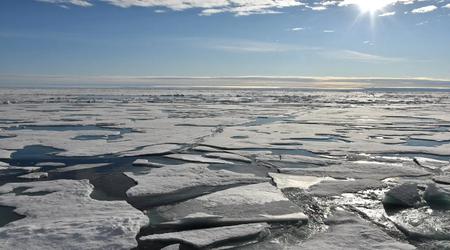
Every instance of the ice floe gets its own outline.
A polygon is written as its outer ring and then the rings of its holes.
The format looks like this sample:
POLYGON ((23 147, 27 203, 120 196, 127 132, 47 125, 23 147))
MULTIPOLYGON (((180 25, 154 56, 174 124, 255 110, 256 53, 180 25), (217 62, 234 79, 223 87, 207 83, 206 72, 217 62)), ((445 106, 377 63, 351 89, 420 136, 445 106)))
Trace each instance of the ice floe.
POLYGON ((254 241, 260 240, 269 234, 269 225, 265 223, 256 223, 252 224, 239 225, 231 226, 210 228, 176 232, 172 233, 158 234, 141 237, 140 240, 145 247, 146 242, 161 242, 172 243, 177 242, 199 249, 223 249, 235 247, 254 241))
POLYGON ((246 157, 240 155, 229 153, 215 152, 211 152, 213 153, 208 153, 204 155, 211 158, 218 158, 224 160, 239 161, 243 162, 250 163, 252 160, 246 157))
POLYGON ((261 183, 241 186, 219 191, 192 199, 175 205, 158 208, 160 215, 168 221, 172 221, 174 225, 186 224, 194 224, 194 219, 198 219, 201 223, 205 223, 203 217, 192 218, 188 221, 184 220, 194 214, 200 213, 222 217, 209 221, 209 224, 216 225, 223 225, 238 224, 258 222, 299 222, 306 223, 307 217, 301 212, 299 207, 286 198, 280 190, 266 182, 267 183, 261 183))
POLYGON ((148 174, 137 174, 129 172, 124 173, 129 177, 137 182, 137 185, 131 188, 126 192, 129 199, 135 206, 144 207, 173 202, 185 199, 190 198, 229 186, 256 183, 267 181, 267 178, 257 177, 251 174, 240 174, 225 170, 212 170, 208 169, 208 165, 202 164, 190 164, 168 166, 151 170, 148 174))
POLYGON ((410 207, 414 207, 421 199, 418 190, 417 184, 413 183, 406 183, 395 187, 386 192, 383 200, 383 204, 387 206, 410 207))
POLYGON ((228 161, 219 159, 204 157, 200 155, 182 154, 169 154, 171 155, 166 155, 165 157, 191 162, 203 163, 218 164, 235 164, 232 162, 228 161))
POLYGON ((335 180, 334 178, 326 177, 307 176, 293 175, 285 174, 273 173, 269 173, 269 175, 273 180, 276 184, 277 187, 281 189, 288 188, 296 188, 307 189, 312 186, 326 180, 335 180))
POLYGON ((120 155, 124 156, 139 156, 154 155, 158 155, 165 154, 181 149, 182 147, 181 145, 173 144, 162 144, 158 145, 152 145, 143 147, 139 149, 134 150, 125 152, 120 155))
POLYGON ((124 201, 100 201, 89 198, 94 187, 86 180, 56 180, 52 181, 25 183, 9 183, 0 187, 0 205, 16 207, 15 212, 27 216, 20 220, 12 222, 0 228, 0 245, 5 249, 27 249, 31 248, 40 249, 129 249, 137 246, 136 237, 141 227, 148 223, 148 218, 140 211, 135 209, 124 201), (16 188, 28 188, 19 195, 12 193, 16 188), (40 192, 50 192, 44 195, 32 195, 40 192))
POLYGON ((337 165, 332 165, 324 167, 302 168, 282 168, 278 170, 282 173, 302 175, 326 176, 343 179, 349 178, 362 179, 377 179, 381 180, 386 178, 395 177, 418 177, 431 175, 430 173, 424 170, 408 165, 384 163, 370 162, 351 162, 337 165))
POLYGON ((433 179, 435 182, 442 184, 450 185, 450 175, 442 175, 440 176, 434 176, 433 179))
POLYGON ((326 232, 316 234, 299 246, 299 249, 311 250, 322 249, 369 249, 392 250, 412 250, 417 248, 412 245, 396 240, 374 225, 370 224, 347 212, 339 211, 325 221, 329 228, 326 232))
POLYGON ((44 172, 34 172, 32 173, 31 173, 19 176, 19 178, 26 179, 38 180, 39 179, 46 178, 48 177, 48 173, 44 172))
POLYGON ((446 167, 448 167, 450 166, 450 162, 446 161, 438 160, 429 158, 419 157, 415 157, 414 159, 416 163, 425 168, 426 168, 434 170, 440 170, 446 167))
POLYGON ((428 185, 424 193, 424 198, 429 205, 430 207, 438 209, 450 210, 450 187, 440 186, 437 185, 433 183, 428 185))

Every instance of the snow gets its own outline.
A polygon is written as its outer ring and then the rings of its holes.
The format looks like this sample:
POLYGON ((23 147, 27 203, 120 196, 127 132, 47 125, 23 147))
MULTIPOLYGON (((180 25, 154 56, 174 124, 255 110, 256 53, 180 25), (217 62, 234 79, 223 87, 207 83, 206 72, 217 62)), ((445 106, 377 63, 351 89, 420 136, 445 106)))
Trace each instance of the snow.
POLYGON ((48 177, 48 173, 44 172, 35 172, 31 173, 19 176, 19 178, 26 179, 32 179, 36 180, 44 178, 47 178, 48 177))
POLYGON ((386 184, 378 180, 370 179, 359 179, 355 180, 330 180, 324 181, 314 185, 309 188, 308 192, 314 196, 321 197, 329 197, 343 195, 341 194, 355 193, 366 190, 380 189, 386 187, 386 184))
POLYGON ((307 189, 312 186, 326 180, 335 180, 334 178, 326 177, 304 176, 293 175, 274 173, 269 173, 269 175, 273 180, 276 184, 278 188, 282 189, 287 188, 296 188, 307 189))
POLYGON ((10 166, 6 169, 11 170, 18 170, 30 173, 31 172, 38 171, 42 168, 40 167, 35 167, 25 166, 27 167, 21 166, 10 166))
POLYGON ((332 165, 324 167, 302 168, 282 168, 278 170, 282 173, 301 175, 326 176, 344 179, 348 178, 363 179, 378 179, 380 180, 392 177, 418 177, 431 175, 430 173, 422 169, 409 165, 398 163, 363 162, 356 163, 348 163, 337 165, 332 165))
MULTIPOLYGON (((404 244, 381 235, 377 227, 358 222, 335 224, 330 220, 329 238, 314 229, 315 218, 339 204, 365 215, 378 224, 394 226, 388 220, 381 202, 387 186, 412 182, 423 188, 430 183, 436 182, 436 191, 429 187, 426 193, 429 203, 422 202, 416 207, 395 214, 389 217, 406 228, 405 232, 423 239, 426 247, 433 245, 425 238, 448 237, 448 211, 434 210, 437 201, 447 198, 450 143, 449 117, 450 96, 445 92, 319 91, 272 90, 130 89, 90 89, 56 90, 6 89, 0 93, 0 103, 14 103, 9 105, 0 105, 0 157, 17 166, 1 165, 2 173, 8 175, 4 182, 17 178, 17 173, 39 171, 39 167, 30 167, 14 153, 29 145, 40 145, 60 149, 53 155, 46 155, 41 159, 30 159, 30 166, 42 161, 58 161, 63 157, 70 166, 53 169, 48 173, 91 169, 116 191, 124 192, 133 182, 126 176, 127 184, 110 181, 122 178, 109 178, 109 174, 117 176, 136 158, 149 160, 144 164, 150 168, 129 168, 127 175, 138 183, 128 191, 128 201, 141 208, 163 205, 168 206, 155 208, 167 220, 167 225, 220 226, 270 221, 286 222, 298 220, 306 222, 300 211, 311 214, 312 229, 318 240, 310 243, 311 248, 350 248, 353 241, 356 247, 387 248, 390 243, 395 249, 404 244), (114 167, 116 158, 125 166, 97 169, 105 165, 91 164, 90 160, 103 158, 114 167), (171 159, 215 165, 197 164, 170 165, 157 163, 162 161, 175 162, 171 159), (270 176, 279 189, 267 183, 271 179, 258 177, 279 169, 270 176), (252 175, 245 175, 223 170, 211 170, 222 168, 252 175), (261 183, 260 190, 252 189, 252 184, 261 183), (160 157, 171 154, 174 158, 160 157)), ((74 202, 73 196, 58 191, 38 198, 60 194, 57 206, 53 207, 38 200, 32 207, 55 213, 56 217, 27 217, 23 223, 38 219, 51 230, 54 220, 62 219, 61 212, 70 220, 75 220, 79 213, 75 206, 94 211, 79 216, 83 221, 86 217, 109 229, 112 222, 120 228, 122 224, 113 219, 119 214, 139 212, 125 202, 100 205, 101 211, 94 209, 100 201, 90 200, 88 208, 84 202, 74 202)), ((92 223, 87 223, 87 232, 81 231, 80 227, 55 223, 57 231, 50 232, 59 236, 70 230, 80 230, 82 236, 90 232, 92 223)), ((121 248, 96 245, 121 241, 116 237, 102 235, 96 240, 93 248, 121 248)), ((0 196, 19 200, 25 204, 33 204, 34 196, 27 196, 26 192, 16 196, 11 192, 0 196)), ((299 242, 305 239, 289 239, 290 232, 298 230, 289 224, 279 229, 286 241, 299 242)), ((132 233, 126 232, 127 249, 136 245, 134 238, 139 228, 132 225, 132 233)), ((28 229, 34 222, 22 225, 27 235, 37 235, 35 239, 24 238, 24 242, 39 241, 40 234, 28 229)), ((50 177, 69 176, 78 179, 86 173, 75 172, 62 175, 55 174, 50 177)), ((14 235, 18 240, 12 248, 21 249, 32 246, 20 242, 20 237, 14 235)), ((97 234, 93 233, 78 249, 86 246, 97 234)), ((271 249, 269 242, 261 242, 262 249, 271 249)), ((123 227, 139 222, 140 218, 136 221, 124 221, 123 227)), ((62 248, 75 241, 71 236, 62 248)), ((60 245, 38 245, 44 249, 60 245)), ((284 239, 280 238, 279 249, 283 249, 284 239)), ((52 189, 41 187, 35 190, 52 189)))
POLYGON ((165 157, 191 162, 203 163, 218 164, 231 164, 229 165, 235 164, 232 162, 223 160, 204 157, 200 155, 182 154, 169 154, 171 155, 166 155, 165 157))
POLYGON ((420 166, 433 170, 437 170, 445 168, 450 166, 450 162, 446 161, 443 161, 429 158, 421 157, 415 157, 414 159, 420 166))
POLYGON ((214 152, 212 153, 207 153, 206 155, 207 157, 223 159, 224 160, 239 161, 243 162, 250 163, 252 160, 246 157, 239 155, 230 153, 214 152))
POLYGON ((165 203, 164 199, 174 199, 170 202, 183 199, 190 198, 213 191, 214 189, 231 185, 238 185, 262 182, 268 180, 265 178, 257 177, 251 174, 240 174, 225 170, 212 170, 208 169, 206 164, 197 164, 191 163, 180 165, 170 166, 154 169, 145 174, 137 174, 129 172, 124 173, 129 177, 137 182, 137 185, 131 188, 127 192, 127 196, 132 203, 138 206, 144 206, 155 205, 160 202, 165 203))
POLYGON ((261 240, 263 237, 268 235, 268 231, 269 225, 265 223, 256 223, 252 224, 241 225, 211 228, 176 232, 172 233, 158 234, 141 237, 139 240, 144 242, 148 241, 167 242, 172 243, 177 242, 195 247, 197 249, 212 249, 228 243, 228 242, 240 239, 248 241, 250 240, 261 240))
MULTIPOLYGON (((194 223, 191 216, 194 214, 206 214, 220 217, 208 223, 213 225, 253 223, 258 222, 305 222, 309 219, 301 212, 299 207, 286 198, 281 191, 269 183, 261 183, 241 186, 227 189, 202 196, 170 206, 158 208, 160 215, 169 221, 175 221, 175 224, 183 224, 187 223, 184 219, 187 217, 191 219, 188 224, 194 223)), ((204 222, 203 218, 199 218, 199 220, 204 222)))
POLYGON ((9 168, 9 164, 4 162, 0 161, 0 170, 7 170, 9 168))
POLYGON ((182 147, 181 145, 173 144, 162 144, 158 145, 153 145, 147 146, 137 150, 128 151, 121 154, 123 156, 130 157, 135 156, 139 156, 156 155, 165 154, 181 149, 182 147))
POLYGON ((10 159, 11 157, 11 153, 12 155, 13 151, 2 149, 0 149, 0 159, 10 159))
POLYGON ((134 166, 147 166, 149 165, 149 161, 146 159, 137 159, 131 164, 134 166))
POLYGON ((450 185, 450 175, 443 175, 441 176, 435 176, 434 175, 433 180, 438 183, 450 185))
POLYGON ((398 241, 387 234, 380 229, 369 223, 363 221, 357 217, 347 212, 339 211, 334 214, 331 218, 327 219, 325 223, 330 227, 326 232, 316 234, 297 247, 300 249, 310 250, 325 249, 341 250, 348 249, 369 249, 392 250, 412 250, 417 248, 412 245, 398 241))
POLYGON ((0 244, 3 249, 27 249, 31 248, 38 249, 128 249, 138 246, 135 238, 141 227, 148 223, 148 217, 123 201, 100 201, 90 198, 93 187, 88 180, 56 180, 49 181, 26 183, 9 183, 0 187, 0 205, 16 207, 15 213, 27 216, 23 219, 12 222, 0 228, 0 244), (11 192, 17 188, 27 188, 20 196, 11 192), (33 196, 35 192, 52 192, 48 194, 33 196))

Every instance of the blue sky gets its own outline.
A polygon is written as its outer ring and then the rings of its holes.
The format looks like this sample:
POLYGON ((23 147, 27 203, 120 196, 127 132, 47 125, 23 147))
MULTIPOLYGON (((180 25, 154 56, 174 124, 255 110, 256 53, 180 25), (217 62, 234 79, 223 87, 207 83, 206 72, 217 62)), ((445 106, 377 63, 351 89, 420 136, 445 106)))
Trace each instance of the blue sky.
POLYGON ((363 0, 317 1, 287 0, 184 0, 1 0, 0 8, 0 84, 10 84, 15 81, 24 82, 39 78, 43 81, 56 77, 86 77, 85 81, 106 77, 174 76, 182 77, 205 76, 248 76, 375 77, 450 79, 450 0, 363 0))

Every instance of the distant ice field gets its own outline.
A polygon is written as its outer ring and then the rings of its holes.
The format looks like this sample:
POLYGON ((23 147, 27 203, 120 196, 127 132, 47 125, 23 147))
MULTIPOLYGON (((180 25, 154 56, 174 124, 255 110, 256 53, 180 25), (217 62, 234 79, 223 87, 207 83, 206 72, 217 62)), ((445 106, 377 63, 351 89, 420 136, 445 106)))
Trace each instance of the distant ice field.
POLYGON ((237 247, 245 249, 328 249, 334 240, 344 249, 360 246, 376 249, 442 249, 450 246, 450 215, 450 90, 417 88, 327 89, 255 88, 100 88, 94 89, 50 88, 44 89, 0 88, 0 245, 7 249, 37 248, 46 249, 133 249, 160 249, 164 247, 202 249, 237 247), (374 238, 368 239, 357 229, 369 231, 374 238), (399 196, 396 188, 405 184, 399 196))

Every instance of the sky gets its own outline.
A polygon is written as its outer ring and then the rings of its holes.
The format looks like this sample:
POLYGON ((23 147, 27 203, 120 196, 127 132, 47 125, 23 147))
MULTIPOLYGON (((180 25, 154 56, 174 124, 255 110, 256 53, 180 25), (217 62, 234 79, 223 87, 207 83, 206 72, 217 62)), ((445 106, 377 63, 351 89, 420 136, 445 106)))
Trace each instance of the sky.
POLYGON ((0 0, 0 86, 13 86, 17 84, 76 83, 140 83, 162 79, 208 77, 233 79, 245 76, 269 77, 275 85, 276 79, 295 78, 318 81, 336 79, 340 82, 350 82, 356 79, 385 79, 398 85, 399 79, 409 79, 413 81, 450 82, 450 4, 450 0, 339 0, 335 1, 285 0, 38 0, 0 0))

